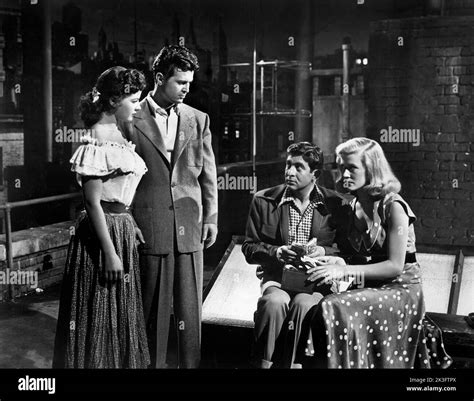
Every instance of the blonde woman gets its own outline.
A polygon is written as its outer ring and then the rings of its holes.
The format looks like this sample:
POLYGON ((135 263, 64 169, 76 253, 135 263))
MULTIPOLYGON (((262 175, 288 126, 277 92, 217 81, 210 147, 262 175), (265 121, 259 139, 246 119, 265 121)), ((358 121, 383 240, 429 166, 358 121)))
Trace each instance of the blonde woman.
POLYGON ((354 197, 347 211, 346 236, 348 240, 341 254, 344 258, 333 256, 317 258, 319 266, 309 269, 309 279, 319 285, 336 281, 342 278, 355 280, 348 291, 327 295, 321 303, 313 308, 306 331, 300 344, 300 355, 304 355, 305 365, 335 368, 412 368, 447 367, 453 362, 445 352, 439 329, 424 316, 424 305, 419 265, 416 260, 414 224, 416 218, 410 207, 398 193, 401 187, 378 143, 368 138, 354 138, 336 147, 337 162, 340 168, 342 184, 354 197))

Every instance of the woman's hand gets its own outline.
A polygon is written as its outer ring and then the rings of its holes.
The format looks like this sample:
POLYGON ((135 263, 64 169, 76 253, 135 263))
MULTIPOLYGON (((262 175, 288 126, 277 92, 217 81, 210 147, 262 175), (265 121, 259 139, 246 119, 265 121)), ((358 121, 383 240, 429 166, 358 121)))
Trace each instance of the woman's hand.
POLYGON ((344 265, 338 264, 324 264, 319 266, 313 267, 307 270, 307 274, 309 274, 308 281, 313 282, 320 281, 315 285, 318 286, 324 284, 328 284, 335 280, 339 280, 343 278, 346 273, 345 262, 344 265))
POLYGON ((324 248, 320 246, 316 246, 314 252, 311 252, 313 253, 307 255, 307 257, 314 259, 318 257, 323 257, 325 254, 325 250, 324 248))
POLYGON ((343 258, 335 256, 319 256, 321 257, 312 258, 315 263, 320 266, 323 265, 339 265, 343 266, 347 265, 343 258))
POLYGON ((115 252, 112 253, 105 256, 105 268, 104 270, 105 280, 111 283, 123 278, 123 266, 122 262, 118 256, 115 252))
POLYGON ((106 282, 112 282, 117 280, 123 276, 123 266, 121 261, 116 252, 107 227, 105 216, 100 203, 103 185, 101 178, 83 177, 83 187, 85 206, 89 219, 91 220, 92 226, 98 238, 104 261, 104 278, 106 282))

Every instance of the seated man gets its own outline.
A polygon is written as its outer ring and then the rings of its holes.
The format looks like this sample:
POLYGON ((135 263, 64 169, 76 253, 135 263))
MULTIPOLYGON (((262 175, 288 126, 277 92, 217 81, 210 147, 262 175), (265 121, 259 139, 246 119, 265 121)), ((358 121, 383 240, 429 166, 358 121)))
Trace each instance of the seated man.
POLYGON ((291 294, 280 288, 284 264, 297 262, 298 254, 291 249, 293 243, 306 244, 315 237, 318 246, 311 256, 321 256, 334 254, 337 250, 333 245, 343 233, 335 228, 340 226, 337 210, 348 203, 343 196, 334 191, 319 187, 316 183, 323 165, 323 154, 319 148, 307 142, 301 142, 288 146, 285 173, 285 184, 263 190, 256 193, 251 205, 246 230, 246 238, 241 248, 248 263, 261 265, 257 270, 257 275, 262 280, 261 285, 262 295, 259 299, 255 314, 256 362, 259 368, 270 368, 275 360, 275 366, 284 367, 301 368, 293 362, 302 322, 307 311, 324 297, 320 292, 291 294), (274 353, 278 347, 278 356, 274 353))

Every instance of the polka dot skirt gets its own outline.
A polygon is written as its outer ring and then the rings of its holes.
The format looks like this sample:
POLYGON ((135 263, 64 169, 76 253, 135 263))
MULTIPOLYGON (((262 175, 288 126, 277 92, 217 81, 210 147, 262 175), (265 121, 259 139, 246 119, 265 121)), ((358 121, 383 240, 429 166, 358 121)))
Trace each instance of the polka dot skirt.
POLYGON ((305 344, 302 359, 313 358, 326 359, 328 368, 446 368, 452 364, 452 359, 445 352, 440 329, 428 318, 424 316, 424 306, 421 283, 417 280, 412 280, 419 269, 418 263, 406 265, 404 273, 393 281, 378 288, 361 288, 326 296, 310 318, 311 322, 301 340, 305 344))

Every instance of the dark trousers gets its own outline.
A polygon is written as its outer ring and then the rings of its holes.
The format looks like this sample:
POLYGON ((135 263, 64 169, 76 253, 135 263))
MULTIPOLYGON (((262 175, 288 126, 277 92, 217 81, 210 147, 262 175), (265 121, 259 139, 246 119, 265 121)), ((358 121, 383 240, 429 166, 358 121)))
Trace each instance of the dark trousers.
POLYGON ((201 326, 203 271, 203 251, 198 251, 193 253, 181 254, 173 253, 166 255, 141 255, 140 265, 144 310, 151 361, 151 368, 164 368, 168 367, 166 363, 170 351, 168 345, 171 333, 176 333, 178 368, 199 368, 201 353, 201 326), (174 311, 174 321, 176 330, 170 330, 170 316, 174 311))
POLYGON ((310 294, 302 293, 292 296, 288 293, 280 288, 272 286, 266 289, 258 301, 257 310, 254 315, 255 328, 254 331, 256 344, 255 345, 255 359, 254 363, 261 368, 269 368, 273 366, 281 368, 301 368, 301 364, 295 362, 296 353, 300 338, 301 331, 306 315, 310 309, 319 304, 323 297, 322 293, 316 292, 310 294))

